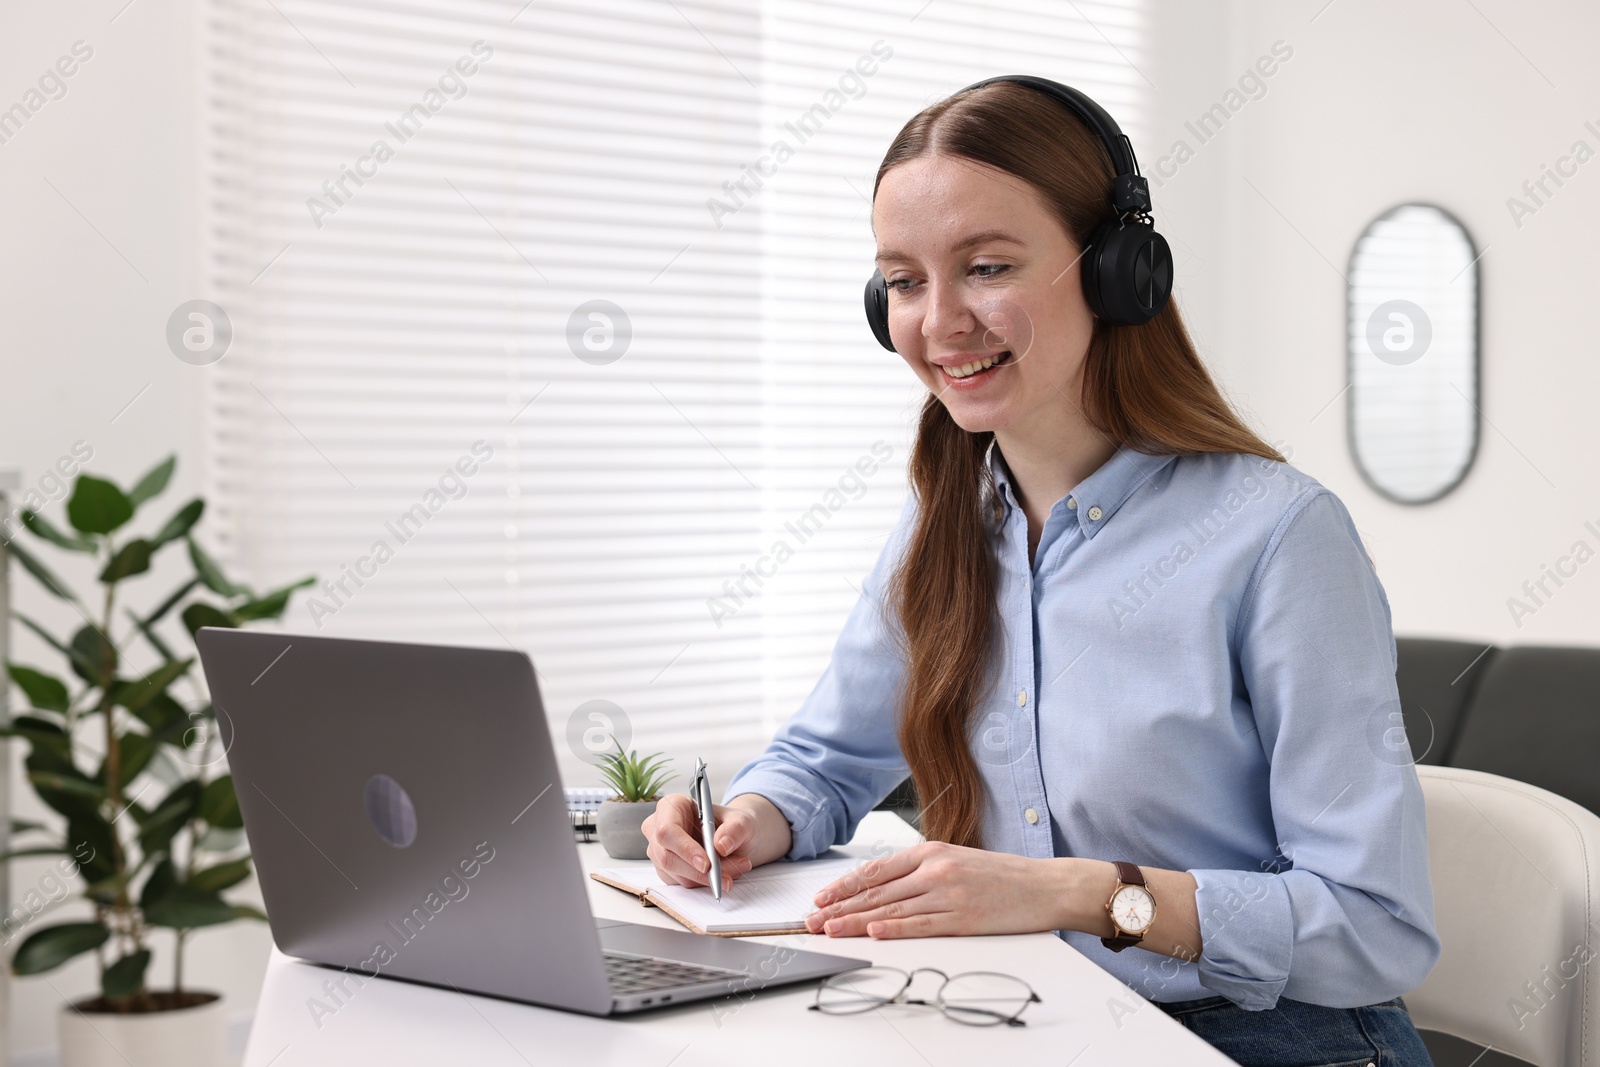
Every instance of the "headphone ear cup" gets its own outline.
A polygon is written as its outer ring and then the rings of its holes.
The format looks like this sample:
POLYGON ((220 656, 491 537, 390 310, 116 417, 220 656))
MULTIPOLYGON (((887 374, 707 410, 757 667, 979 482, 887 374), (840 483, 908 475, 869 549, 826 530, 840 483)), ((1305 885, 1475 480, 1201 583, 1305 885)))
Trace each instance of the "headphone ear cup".
POLYGON ((892 352, 896 351, 890 334, 888 322, 888 301, 886 281, 880 270, 875 270, 866 285, 864 295, 864 302, 866 317, 874 335, 882 347, 892 352))
POLYGON ((1097 316, 1111 325, 1142 325, 1163 310, 1169 299, 1173 280, 1172 256, 1166 241, 1151 224, 1112 219, 1099 225, 1091 236, 1092 249, 1084 259, 1083 283, 1087 301, 1097 316))

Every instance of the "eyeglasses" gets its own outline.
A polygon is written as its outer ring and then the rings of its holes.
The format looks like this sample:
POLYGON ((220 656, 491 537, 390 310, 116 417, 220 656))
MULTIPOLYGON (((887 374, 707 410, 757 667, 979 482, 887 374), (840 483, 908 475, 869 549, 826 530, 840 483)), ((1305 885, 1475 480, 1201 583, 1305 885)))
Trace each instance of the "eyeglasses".
POLYGON ((1026 1025, 1019 1017, 1029 1004, 1041 1002, 1041 998, 1021 979, 993 972, 970 972, 949 976, 934 968, 918 968, 911 972, 889 967, 869 967, 833 976, 824 981, 818 989, 816 1002, 808 1010, 839 1015, 867 1012, 892 1003, 933 1006, 955 1021, 974 1026, 1026 1025), (915 976, 924 972, 935 974, 943 979, 933 1001, 905 998, 915 976))

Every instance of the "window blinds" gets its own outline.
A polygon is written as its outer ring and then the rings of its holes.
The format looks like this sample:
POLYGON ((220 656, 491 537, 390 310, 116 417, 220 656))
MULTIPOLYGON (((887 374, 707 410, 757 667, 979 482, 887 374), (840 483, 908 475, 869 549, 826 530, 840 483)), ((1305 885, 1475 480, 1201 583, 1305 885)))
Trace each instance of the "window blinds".
POLYGON ((873 256, 868 204, 876 166, 894 133, 919 108, 982 76, 1019 70, 1069 81, 1102 100, 1139 144, 1144 118, 1141 3, 953 2, 859 5, 811 0, 611 0, 605 3, 365 0, 213 0, 207 11, 206 292, 232 318, 233 346, 206 374, 208 534, 237 571, 264 585, 314 573, 324 584, 296 598, 285 624, 296 632, 513 647, 531 653, 570 784, 593 779, 576 765, 610 730, 640 750, 711 758, 723 781, 808 693, 905 497, 905 458, 922 391, 898 358, 878 348, 862 321, 859 295, 873 256))

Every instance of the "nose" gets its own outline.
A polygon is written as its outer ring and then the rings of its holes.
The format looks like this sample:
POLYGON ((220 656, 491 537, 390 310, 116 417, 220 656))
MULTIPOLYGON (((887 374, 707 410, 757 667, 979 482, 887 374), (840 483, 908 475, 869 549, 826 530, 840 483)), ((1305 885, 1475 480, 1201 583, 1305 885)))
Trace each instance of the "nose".
POLYGON ((921 333, 925 341, 943 343, 964 336, 976 327, 977 319, 968 303, 968 293, 957 280, 936 274, 931 276, 927 284, 921 333))

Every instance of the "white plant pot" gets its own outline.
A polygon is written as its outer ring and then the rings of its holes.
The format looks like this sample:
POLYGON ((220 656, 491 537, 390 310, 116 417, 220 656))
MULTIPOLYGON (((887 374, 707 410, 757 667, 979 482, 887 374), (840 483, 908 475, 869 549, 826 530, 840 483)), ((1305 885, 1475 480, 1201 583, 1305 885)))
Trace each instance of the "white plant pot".
POLYGON ((59 1017, 60 1067, 227 1067, 227 1019, 224 1000, 220 997, 207 1003, 175 1010, 135 1014, 84 1012, 73 1006, 62 1007, 59 1017))

